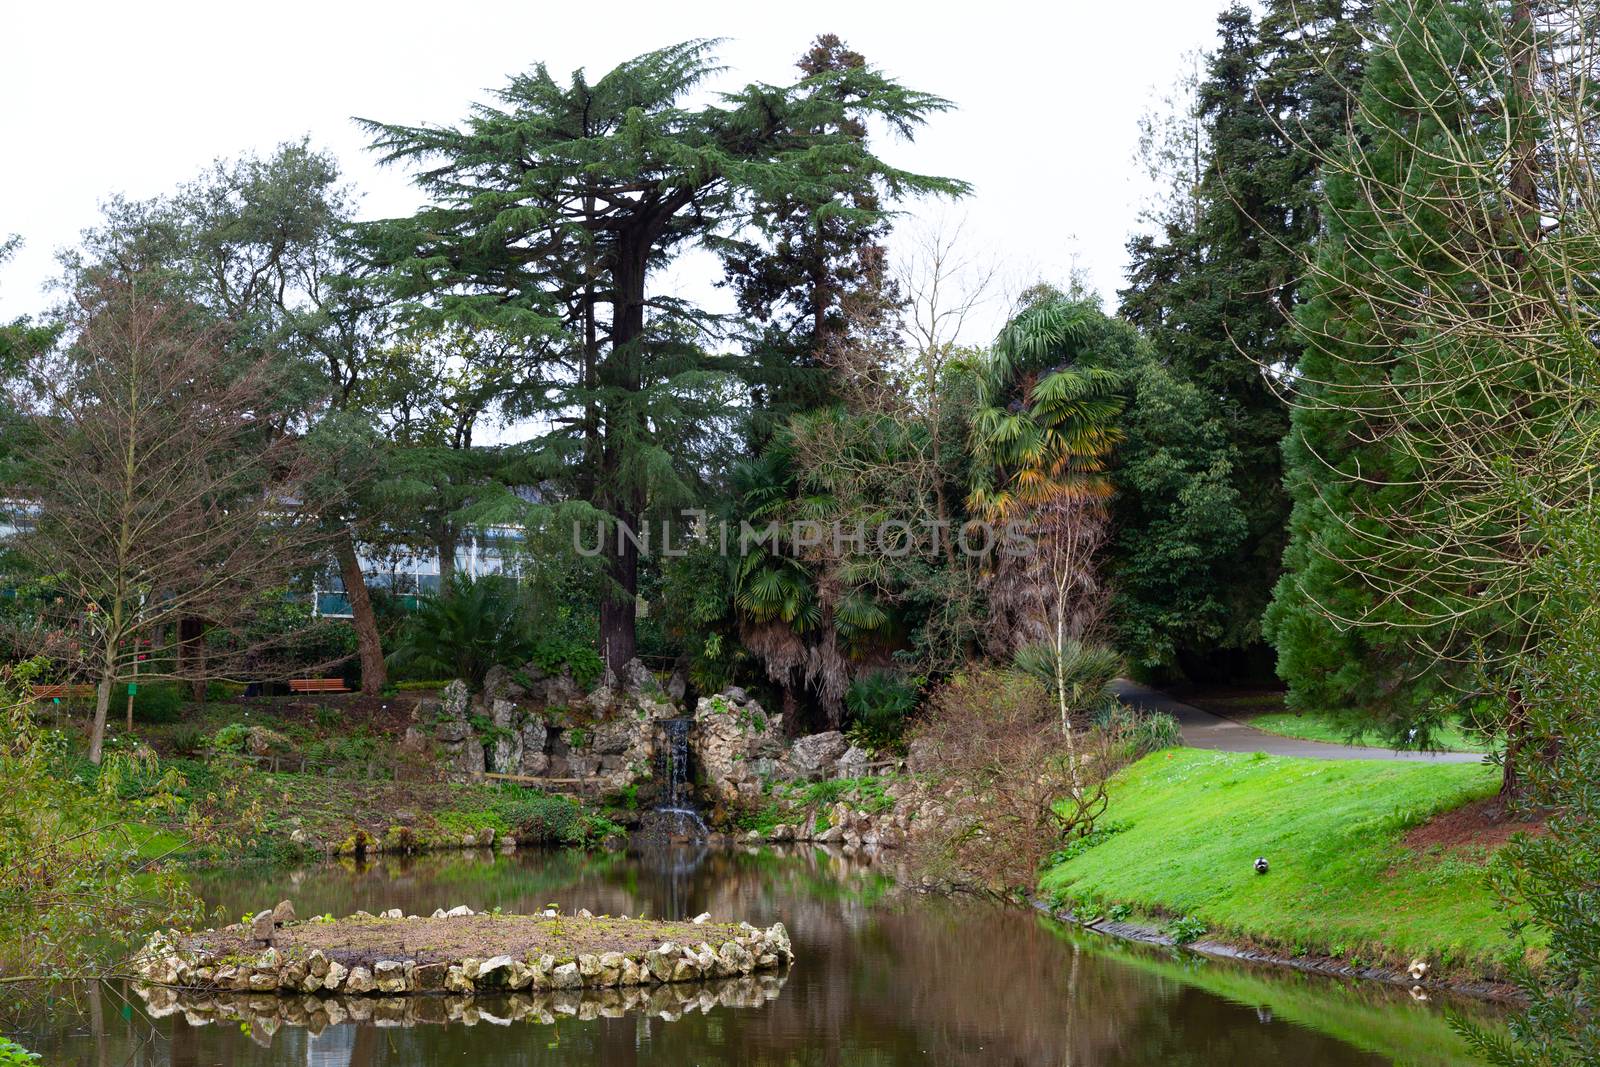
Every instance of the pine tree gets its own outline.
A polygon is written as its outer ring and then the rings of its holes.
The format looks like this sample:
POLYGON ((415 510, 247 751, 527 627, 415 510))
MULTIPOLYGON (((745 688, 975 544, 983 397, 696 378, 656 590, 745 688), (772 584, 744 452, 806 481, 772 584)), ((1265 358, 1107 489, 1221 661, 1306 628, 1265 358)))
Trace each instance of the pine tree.
MULTIPOLYGON (((460 127, 414 127, 365 122, 386 162, 418 163, 417 182, 433 200, 413 217, 368 225, 363 233, 374 266, 414 314, 495 329, 526 346, 523 404, 549 427, 531 449, 582 498, 617 523, 637 530, 649 507, 689 498, 688 457, 661 443, 681 441, 719 411, 723 402, 707 372, 730 368, 702 356, 675 325, 698 320, 698 310, 652 290, 648 275, 690 246, 716 244, 762 218, 762 207, 792 201, 856 223, 870 223, 881 213, 850 202, 866 183, 887 200, 917 193, 960 193, 962 183, 902 171, 879 160, 849 130, 874 117, 906 137, 947 102, 903 87, 866 65, 821 71, 788 86, 753 84, 697 109, 684 106, 683 98, 716 72, 711 41, 692 41, 640 56, 592 82, 580 71, 563 87, 540 65, 499 92, 499 106, 480 105, 460 127)), ((617 669, 634 655, 639 552, 632 539, 606 538, 610 590, 601 603, 601 639, 606 662, 617 669)))
MULTIPOLYGON (((838 194, 857 214, 848 215, 821 209, 802 195, 788 194, 755 207, 756 232, 747 240, 735 241, 722 253, 727 282, 736 296, 738 310, 752 332, 745 345, 751 361, 745 373, 752 390, 752 437, 758 447, 789 415, 822 406, 865 377, 882 375, 883 367, 860 367, 857 354, 880 351, 897 338, 897 311, 901 300, 890 272, 886 242, 891 226, 876 183, 868 172, 856 186, 838 194)), ((795 65, 807 78, 866 69, 866 59, 833 34, 820 34, 795 65)), ((858 118, 848 118, 836 128, 813 131, 848 138, 867 148, 868 126, 858 118)))
POLYGON ((1168 213, 1159 235, 1141 234, 1130 242, 1129 286, 1121 293, 1121 314, 1147 333, 1163 363, 1214 401, 1234 455, 1231 478, 1234 494, 1248 505, 1246 537, 1231 551, 1216 551, 1211 565, 1226 574, 1232 624, 1208 639, 1190 642, 1177 650, 1179 660, 1194 669, 1224 650, 1248 650, 1261 639, 1260 621, 1278 572, 1289 504, 1282 487, 1280 444, 1289 424, 1280 384, 1298 362, 1300 346, 1291 317, 1300 300, 1301 259, 1319 227, 1317 171, 1319 152, 1334 144, 1345 128, 1346 93, 1359 81, 1363 57, 1360 34, 1371 18, 1366 0, 1274 0, 1257 24, 1248 8, 1237 4, 1219 16, 1219 42, 1199 87, 1197 109, 1204 131, 1205 156, 1192 213, 1168 213))

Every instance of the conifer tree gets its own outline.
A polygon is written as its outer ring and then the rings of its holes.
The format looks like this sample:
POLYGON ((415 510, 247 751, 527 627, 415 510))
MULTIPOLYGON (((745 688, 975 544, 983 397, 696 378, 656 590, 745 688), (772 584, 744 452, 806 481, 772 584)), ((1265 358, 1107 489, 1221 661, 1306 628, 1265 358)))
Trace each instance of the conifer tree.
MULTIPOLYGON (((418 164, 417 182, 433 200, 413 217, 370 224, 362 236, 394 296, 421 318, 450 319, 515 338, 527 350, 521 399, 548 429, 529 447, 550 473, 616 523, 637 529, 649 508, 687 498, 691 480, 684 455, 661 443, 683 441, 724 403, 707 372, 734 369, 702 356, 673 323, 695 322, 700 311, 654 288, 649 275, 688 247, 714 245, 762 219, 762 206, 792 201, 854 223, 871 223, 881 212, 851 200, 869 182, 885 201, 918 193, 960 193, 963 184, 894 168, 872 154, 851 131, 857 123, 876 119, 906 137, 947 102, 906 88, 866 65, 827 69, 785 86, 755 83, 694 108, 683 99, 716 72, 711 41, 690 41, 641 56, 592 81, 580 70, 564 87, 541 64, 500 91, 497 105, 479 105, 461 126, 404 126, 365 121, 385 161, 418 164)), ((634 655, 639 549, 634 540, 612 536, 605 541, 610 588, 600 605, 601 644, 606 663, 618 669, 634 655)))
POLYGON ((1128 288, 1121 293, 1121 314, 1147 333, 1161 362, 1213 400, 1233 453, 1230 478, 1234 494, 1246 504, 1247 534, 1230 549, 1216 548, 1211 566, 1225 576, 1232 625, 1219 633, 1211 626, 1196 627, 1196 640, 1177 650, 1191 667, 1223 650, 1243 650, 1259 645, 1261 618, 1280 564, 1288 505, 1282 486, 1280 445, 1289 421, 1280 386, 1300 358, 1292 315, 1300 300, 1301 259, 1319 228, 1317 160, 1344 132, 1350 88, 1359 82, 1363 61, 1361 34, 1371 17, 1367 0, 1272 0, 1258 22, 1248 7, 1238 3, 1218 17, 1219 41, 1197 90, 1204 156, 1191 212, 1166 212, 1159 234, 1134 237, 1128 288))

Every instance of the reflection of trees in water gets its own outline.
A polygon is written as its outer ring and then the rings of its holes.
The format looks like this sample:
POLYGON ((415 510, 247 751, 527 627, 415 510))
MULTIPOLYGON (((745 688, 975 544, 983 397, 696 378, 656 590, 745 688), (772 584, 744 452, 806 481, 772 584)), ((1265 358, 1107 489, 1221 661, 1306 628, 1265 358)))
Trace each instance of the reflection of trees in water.
POLYGON ((1179 974, 1120 961, 1117 949, 1060 938, 1031 915, 981 904, 928 898, 894 889, 881 867, 812 847, 781 856, 770 850, 682 848, 625 855, 520 852, 512 856, 459 853, 341 865, 290 873, 257 871, 207 877, 204 892, 234 915, 291 896, 302 914, 397 907, 424 914, 443 903, 530 912, 553 900, 569 911, 681 917, 708 910, 716 918, 788 925, 798 956, 780 994, 760 1007, 720 1007, 667 1021, 640 1013, 608 1019, 380 1028, 370 1024, 330 1027, 315 1039, 305 1028, 284 1026, 266 1052, 235 1026, 191 1026, 181 1014, 154 1023, 160 1042, 140 1046, 139 1014, 124 1022, 107 1007, 99 1027, 53 1018, 45 1062, 95 1062, 86 1033, 96 1033, 112 1064, 286 1063, 370 1067, 458 1062, 477 1065, 570 1063, 755 1065, 940 1064, 1227 1064, 1295 1060, 1324 1065, 1378 1061, 1304 1028, 1261 1020, 1254 1011, 1196 989, 1179 974))

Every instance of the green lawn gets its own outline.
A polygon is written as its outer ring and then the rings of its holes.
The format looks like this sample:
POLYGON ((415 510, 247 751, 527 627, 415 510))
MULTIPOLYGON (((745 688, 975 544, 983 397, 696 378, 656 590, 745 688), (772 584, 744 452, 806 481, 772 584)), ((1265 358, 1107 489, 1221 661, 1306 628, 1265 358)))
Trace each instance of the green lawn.
POLYGON ((1461 969, 1485 969, 1504 959, 1511 946, 1484 880, 1486 853, 1421 854, 1403 846, 1404 833, 1431 815, 1493 793, 1499 784, 1496 769, 1477 765, 1433 765, 1357 760, 1320 761, 1175 748, 1151 755, 1117 775, 1102 826, 1121 829, 1046 872, 1041 889, 1065 899, 1127 905, 1147 913, 1198 918, 1215 934, 1258 940, 1284 949, 1403 963, 1416 955, 1461 969), (1258 855, 1269 859, 1270 873, 1258 876, 1252 865, 1258 855))

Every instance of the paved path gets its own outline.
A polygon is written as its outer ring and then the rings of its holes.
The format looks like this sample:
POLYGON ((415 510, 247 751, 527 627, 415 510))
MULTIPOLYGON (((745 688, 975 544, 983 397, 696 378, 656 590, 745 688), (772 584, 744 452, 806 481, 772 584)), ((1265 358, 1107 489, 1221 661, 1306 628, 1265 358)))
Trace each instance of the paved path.
POLYGON ((1483 761, 1482 754, 1455 752, 1434 753, 1354 746, 1296 739, 1265 732, 1213 714, 1144 685, 1119 679, 1113 686, 1118 696, 1125 704, 1141 709, 1166 712, 1178 719, 1184 743, 1189 747, 1234 752, 1262 752, 1273 755, 1323 759, 1366 759, 1442 763, 1474 763, 1483 761))

